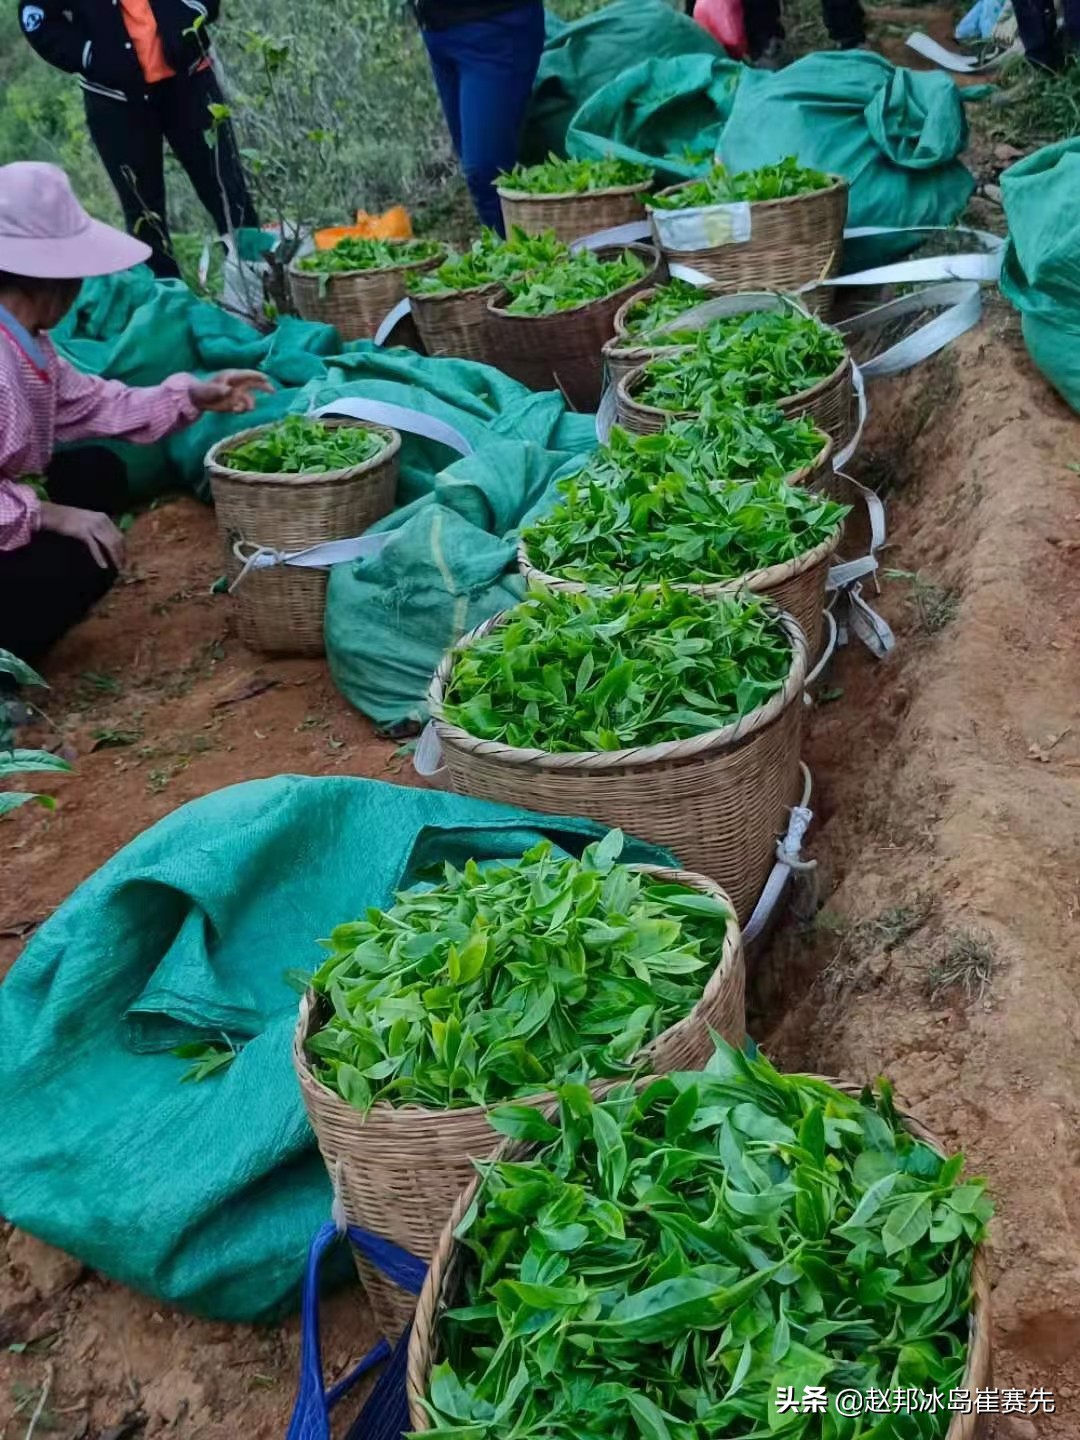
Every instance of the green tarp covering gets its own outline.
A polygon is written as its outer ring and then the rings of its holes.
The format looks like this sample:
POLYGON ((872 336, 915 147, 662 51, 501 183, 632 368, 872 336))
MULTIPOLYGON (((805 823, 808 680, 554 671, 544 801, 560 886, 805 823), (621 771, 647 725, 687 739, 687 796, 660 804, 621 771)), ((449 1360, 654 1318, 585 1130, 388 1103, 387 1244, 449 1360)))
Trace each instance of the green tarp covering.
POLYGON ((1080 184, 1080 138, 1073 138, 1037 151, 1002 173, 1001 186, 1009 233, 1000 282, 1001 293, 1021 312, 1023 337, 1035 364, 1073 409, 1080 411, 1080 184))
MULTIPOLYGON (((128 1285, 203 1315, 233 1321, 269 1319, 294 1304, 311 1235, 330 1213, 330 1188, 303 1110, 290 1055, 298 1001, 283 972, 319 963, 318 939, 445 861, 517 857, 544 834, 574 854, 604 829, 585 821, 542 818, 469 799, 364 780, 284 776, 231 787, 182 807, 127 846, 77 890, 33 938, 0 989, 0 1207, 5 1218, 128 1285), (167 1052, 177 1044, 223 1034, 244 1047, 228 1069, 200 1083, 180 1083, 188 1064, 167 1052)), ((629 861, 671 864, 665 853, 631 842, 629 861)))

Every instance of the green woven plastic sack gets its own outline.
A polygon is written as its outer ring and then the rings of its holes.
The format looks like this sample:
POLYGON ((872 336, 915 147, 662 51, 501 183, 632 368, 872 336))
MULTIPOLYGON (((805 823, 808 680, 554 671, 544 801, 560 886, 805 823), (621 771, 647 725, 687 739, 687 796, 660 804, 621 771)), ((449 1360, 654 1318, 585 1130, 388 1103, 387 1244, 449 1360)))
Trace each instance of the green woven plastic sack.
POLYGON ((591 96, 647 56, 656 59, 702 55, 723 59, 725 52, 700 25, 662 0, 617 0, 571 25, 548 17, 547 42, 541 60, 522 148, 522 157, 528 164, 544 159, 549 152, 566 153, 567 133, 578 110, 591 96))
MULTIPOLYGON (((958 158, 967 140, 967 125, 960 94, 951 77, 943 72, 918 72, 895 66, 881 56, 866 52, 810 54, 778 73, 747 70, 740 83, 720 143, 720 159, 734 170, 749 169, 795 155, 802 164, 846 176, 850 185, 849 226, 948 226, 960 215, 974 188, 973 178, 958 158)), ((847 270, 884 261, 913 244, 908 237, 887 243, 862 241, 845 256, 847 270)))
POLYGON ((672 184, 694 176, 710 168, 744 68, 729 60, 705 53, 644 61, 626 70, 586 100, 574 116, 566 139, 568 153, 579 158, 612 154, 652 166, 662 184, 672 184))
MULTIPOLYGON (((0 988, 0 1210, 10 1221, 127 1285, 202 1315, 236 1322, 272 1319, 296 1303, 310 1236, 330 1215, 331 1193, 302 1105, 290 1055, 298 999, 283 977, 290 968, 313 969, 322 954, 316 940, 445 861, 516 857, 545 834, 574 854, 604 829, 584 820, 544 818, 456 796, 356 779, 282 776, 222 790, 182 807, 124 848, 75 892, 36 934, 0 988), (178 1044, 224 1034, 243 1049, 228 1069, 201 1083, 180 1083, 188 1063, 168 1053, 178 1044)), ((632 844, 632 861, 673 864, 651 846, 632 844)))
POLYGON ((1001 293, 1020 311, 1024 341, 1037 367, 1074 410, 1080 411, 1080 269, 1077 246, 1077 218, 1080 213, 1080 138, 1073 138, 1044 148, 1024 158, 1002 174, 1001 185, 1009 232, 1000 281, 1001 293))

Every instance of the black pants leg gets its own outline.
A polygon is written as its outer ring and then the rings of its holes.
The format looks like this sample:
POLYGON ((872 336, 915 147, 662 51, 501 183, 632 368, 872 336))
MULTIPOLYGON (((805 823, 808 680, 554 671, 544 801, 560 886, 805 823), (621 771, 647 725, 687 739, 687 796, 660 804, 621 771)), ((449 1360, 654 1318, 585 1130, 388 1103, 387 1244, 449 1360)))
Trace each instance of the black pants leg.
MULTIPOLYGON (((34 664, 109 591, 116 578, 115 569, 99 567, 87 547, 76 539, 40 530, 26 546, 0 553, 0 647, 34 664)), ((54 457, 46 476, 50 501, 108 513, 118 513, 124 505, 127 491, 125 466, 116 456, 101 447, 85 447, 54 457)))
POLYGON ((89 132, 121 204, 128 232, 152 246, 151 269, 160 278, 177 278, 180 272, 173 255, 167 219, 164 171, 164 136, 155 105, 146 101, 114 99, 88 91, 83 93, 89 132))
POLYGON ((233 128, 229 121, 214 127, 209 106, 225 103, 213 69, 208 68, 191 75, 164 82, 155 88, 158 92, 157 105, 164 136, 188 175, 199 199, 211 216, 218 234, 224 235, 230 228, 257 228, 258 219, 245 179, 233 128))
POLYGON ((1060 68, 1062 57, 1054 0, 1014 0, 1014 9, 1020 38, 1023 44, 1027 59, 1033 63, 1052 69, 1060 68))
POLYGON ((825 25, 832 40, 842 47, 855 48, 866 40, 865 16, 860 0, 823 0, 822 8, 825 25))

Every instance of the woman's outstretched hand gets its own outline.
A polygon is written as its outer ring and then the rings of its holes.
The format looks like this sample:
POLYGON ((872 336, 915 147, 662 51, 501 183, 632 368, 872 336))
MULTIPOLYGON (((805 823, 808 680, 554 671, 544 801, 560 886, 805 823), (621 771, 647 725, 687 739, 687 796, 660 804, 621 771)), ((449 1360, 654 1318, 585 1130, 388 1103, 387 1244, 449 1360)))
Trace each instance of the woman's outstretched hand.
POLYGON ((193 383, 189 392, 192 402, 202 411, 237 414, 248 413, 254 409, 256 393, 273 393, 273 387, 269 380, 259 372, 243 370, 226 370, 214 376, 209 381, 193 383))
POLYGON ((79 540, 87 546, 99 567, 120 570, 124 559, 125 545, 122 533, 107 515, 94 511, 42 501, 40 512, 40 528, 79 540))

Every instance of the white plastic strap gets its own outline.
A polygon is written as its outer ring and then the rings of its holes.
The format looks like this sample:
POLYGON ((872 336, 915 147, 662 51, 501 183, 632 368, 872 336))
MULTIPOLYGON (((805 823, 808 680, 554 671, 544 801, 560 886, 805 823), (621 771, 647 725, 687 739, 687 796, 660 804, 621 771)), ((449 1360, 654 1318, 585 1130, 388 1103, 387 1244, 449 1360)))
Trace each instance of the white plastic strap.
POLYGON ((895 650, 895 637, 888 623, 863 599, 860 584, 856 583, 845 590, 838 598, 837 604, 842 607, 838 617, 840 645, 846 644, 853 633, 878 658, 884 658, 895 650))
POLYGON ((580 237, 570 244, 571 253, 586 249, 591 250, 623 244, 631 244, 651 239, 652 232, 648 221, 633 221, 580 237))
POLYGON ((980 250, 962 254, 935 256, 897 262, 850 274, 837 275, 827 280, 804 286, 804 290, 815 288, 817 283, 829 287, 965 280, 995 283, 999 278, 1005 242, 1003 238, 983 231, 965 228, 947 229, 940 227, 890 227, 868 226, 849 228, 844 231, 844 240, 902 235, 946 235, 954 239, 958 236, 968 237, 980 246, 980 250))
POLYGON ((413 766, 417 774, 425 778, 437 777, 446 770, 442 747, 434 723, 429 721, 420 735, 412 756, 413 766))
POLYGON ((811 789, 810 773, 804 764, 802 768, 805 781, 803 803, 791 809, 787 833, 777 844, 776 861, 747 925, 743 928, 743 939, 746 944, 752 943, 765 928, 780 901, 793 874, 814 872, 817 862, 801 860, 802 844, 814 814, 809 808, 811 789))
POLYGON ((406 296, 393 307, 382 320, 373 338, 373 343, 377 346, 383 346, 399 323, 411 313, 411 306, 410 299, 406 296))
POLYGON ((598 444, 605 445, 610 438, 611 431, 617 419, 617 404, 616 389, 614 385, 608 385, 604 391, 597 410, 595 427, 598 444))
POLYGON ((977 74, 997 67, 1009 56, 1023 52, 1023 45, 1017 41, 1003 49, 999 48, 980 56, 960 54, 945 47, 923 32, 916 31, 907 37, 906 44, 912 50, 952 73, 968 75, 977 74))
POLYGON ((282 551, 270 546, 255 545, 239 538, 233 545, 233 553, 242 563, 242 569, 228 588, 232 594, 252 572, 282 565, 304 568, 324 569, 361 558, 372 558, 380 553, 389 539, 389 533, 378 534, 324 542, 298 551, 282 551))
POLYGON ((342 416, 376 424, 381 424, 401 432, 426 438, 442 444, 464 456, 472 455, 474 448, 462 433, 445 422, 418 410, 363 397, 341 397, 313 412, 314 416, 342 416))
POLYGON ((715 284, 715 278, 692 267, 677 263, 668 265, 668 272, 671 277, 682 280, 697 286, 707 287, 715 284))
MULTIPOLYGON (((830 609, 825 609, 824 614, 824 620, 827 631, 827 638, 821 654, 816 664, 806 677, 804 684, 804 690, 808 690, 818 680, 835 653, 838 642, 838 630, 837 623, 830 609)), ((807 694, 806 698, 809 704, 811 699, 807 694)))
POLYGON ((856 453, 861 443, 863 433, 868 416, 868 404, 863 369, 852 360, 851 365, 853 387, 856 393, 858 412, 857 424, 854 433, 845 445, 838 451, 834 453, 832 461, 834 471, 839 472, 843 470, 856 453))
POLYGON ((940 312, 925 325, 861 365, 864 377, 873 378, 900 373, 940 350, 977 324, 982 315, 983 305, 981 288, 974 280, 944 282, 902 296, 842 322, 838 327, 845 336, 853 336, 903 316, 933 310, 940 312))

